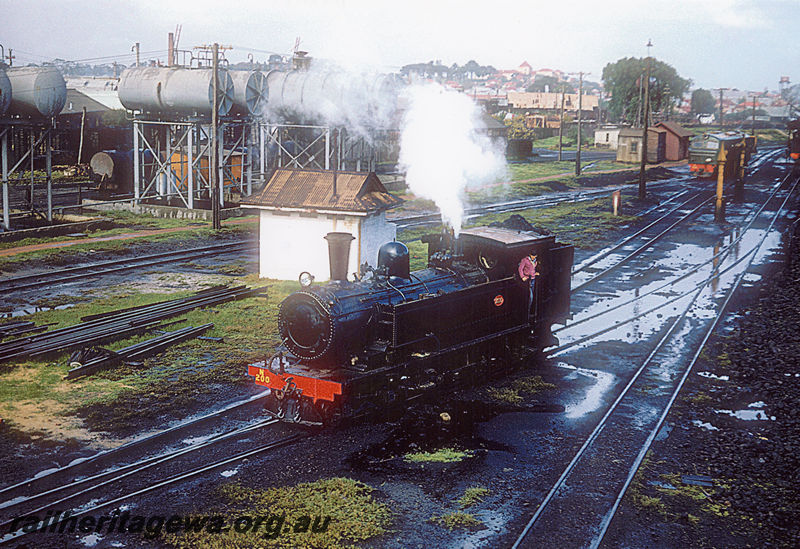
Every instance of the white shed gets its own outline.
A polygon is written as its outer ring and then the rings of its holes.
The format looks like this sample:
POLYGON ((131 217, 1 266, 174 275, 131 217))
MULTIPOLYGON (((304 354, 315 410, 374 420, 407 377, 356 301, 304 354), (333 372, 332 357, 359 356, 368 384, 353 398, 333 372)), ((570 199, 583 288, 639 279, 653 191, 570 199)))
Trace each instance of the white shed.
POLYGON ((324 237, 328 232, 347 232, 354 236, 350 251, 348 273, 358 272, 364 262, 376 267, 378 250, 383 244, 396 238, 396 226, 386 221, 385 212, 403 201, 388 192, 374 172, 339 172, 316 170, 277 169, 261 193, 251 196, 242 206, 260 209, 260 277, 287 280, 296 279, 301 272, 308 271, 319 281, 328 280, 330 275, 327 243, 324 237))
POLYGON ((617 150, 618 146, 618 137, 621 128, 617 126, 604 126, 595 130, 595 146, 599 148, 607 148, 611 150, 617 150))

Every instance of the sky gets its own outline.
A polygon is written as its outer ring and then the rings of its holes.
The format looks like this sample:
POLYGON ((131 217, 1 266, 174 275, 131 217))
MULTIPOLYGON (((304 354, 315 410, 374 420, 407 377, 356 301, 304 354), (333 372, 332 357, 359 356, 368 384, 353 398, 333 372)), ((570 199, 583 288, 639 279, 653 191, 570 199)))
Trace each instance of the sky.
POLYGON ((646 57, 648 40, 652 40, 651 55, 675 67, 682 77, 691 79, 694 87, 725 87, 751 90, 776 89, 780 76, 789 76, 793 83, 800 82, 800 48, 797 43, 800 20, 800 0, 605 0, 601 1, 415 0, 227 0, 134 0, 126 2, 107 0, 0 0, 0 45, 15 50, 15 66, 57 58, 98 63, 114 60, 130 65, 132 44, 139 41, 143 59, 165 56, 168 33, 181 23, 180 49, 216 42, 235 47, 226 54, 231 61, 246 60, 249 52, 256 61, 265 61, 269 53, 290 53, 298 36, 301 48, 314 57, 332 60, 349 68, 397 70, 404 64, 440 60, 447 65, 471 60, 501 68, 514 68, 526 60, 534 67, 589 72, 588 80, 600 81, 603 66, 624 57, 646 57))

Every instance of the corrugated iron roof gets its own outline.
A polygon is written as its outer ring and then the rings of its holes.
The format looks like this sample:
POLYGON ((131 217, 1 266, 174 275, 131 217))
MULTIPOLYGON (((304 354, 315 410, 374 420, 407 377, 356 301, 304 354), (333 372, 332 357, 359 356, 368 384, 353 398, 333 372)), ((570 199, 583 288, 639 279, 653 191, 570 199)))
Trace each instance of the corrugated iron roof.
POLYGON ((301 208, 313 210, 329 210, 359 212, 372 212, 391 208, 400 204, 402 200, 389 193, 374 172, 336 172, 336 196, 333 195, 334 172, 321 170, 277 169, 260 194, 250 197, 244 205, 281 208, 301 208))
POLYGON ((680 137, 689 137, 694 136, 692 132, 684 128, 680 125, 674 122, 670 121, 662 121, 656 125, 663 127, 672 133, 680 137))

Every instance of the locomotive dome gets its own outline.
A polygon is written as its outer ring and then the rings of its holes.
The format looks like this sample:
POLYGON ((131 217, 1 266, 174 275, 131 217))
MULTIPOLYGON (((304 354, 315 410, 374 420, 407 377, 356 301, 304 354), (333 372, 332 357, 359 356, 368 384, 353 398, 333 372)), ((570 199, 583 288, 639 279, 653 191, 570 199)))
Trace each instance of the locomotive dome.
POLYGON ((384 244, 379 250, 378 257, 378 267, 386 267, 388 276, 408 279, 410 276, 410 262, 409 251, 406 245, 397 241, 384 244))

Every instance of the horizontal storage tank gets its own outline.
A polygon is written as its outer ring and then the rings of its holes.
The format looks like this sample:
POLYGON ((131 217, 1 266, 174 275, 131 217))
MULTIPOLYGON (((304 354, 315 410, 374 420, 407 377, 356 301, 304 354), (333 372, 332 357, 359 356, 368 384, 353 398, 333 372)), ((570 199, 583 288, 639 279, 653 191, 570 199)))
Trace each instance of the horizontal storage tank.
MULTIPOLYGON (((186 114, 201 114, 210 115, 213 107, 213 69, 206 68, 194 69, 179 67, 134 67, 123 71, 118 88, 119 101, 128 109, 149 112, 168 112, 186 114)), ((219 104, 218 115, 223 116, 230 112, 234 101, 234 83, 227 70, 219 69, 219 104)))
POLYGON ((351 118, 375 117, 375 115, 391 112, 396 106, 399 93, 400 83, 394 75, 350 75, 338 71, 306 70, 287 71, 271 71, 267 77, 270 110, 281 110, 306 115, 321 116, 328 121, 345 122, 351 118))
POLYGON ((4 69, 0 68, 0 116, 2 116, 8 111, 11 101, 12 90, 10 81, 4 69))
POLYGON ((65 80, 59 70, 53 67, 13 67, 7 69, 6 73, 11 85, 11 102, 8 113, 21 116, 50 118, 59 114, 65 105, 67 93, 65 80))
POLYGON ((268 101, 269 91, 267 83, 267 78, 261 71, 251 71, 233 70, 229 72, 234 85, 234 106, 232 110, 238 114, 253 115, 262 115, 268 101))

